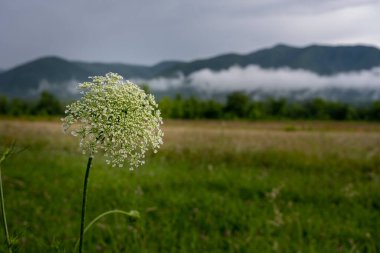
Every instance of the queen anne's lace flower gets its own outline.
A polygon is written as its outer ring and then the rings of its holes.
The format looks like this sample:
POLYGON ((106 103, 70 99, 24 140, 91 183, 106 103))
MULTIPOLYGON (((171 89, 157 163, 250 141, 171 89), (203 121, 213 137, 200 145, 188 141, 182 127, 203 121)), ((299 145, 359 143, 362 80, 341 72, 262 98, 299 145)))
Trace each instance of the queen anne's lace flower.
POLYGON ((162 143, 163 132, 161 131, 160 126, 163 122, 156 102, 153 95, 147 94, 135 84, 129 81, 125 81, 122 76, 114 73, 109 73, 104 76, 100 76, 90 77, 93 82, 85 82, 80 84, 79 87, 83 95, 81 99, 67 106, 65 113, 67 115, 63 120, 63 128, 66 133, 80 137, 80 147, 84 154, 92 156, 100 150, 104 152, 108 162, 115 166, 122 167, 125 160, 129 161, 131 169, 135 168, 144 163, 146 151, 151 147, 155 153, 162 143))

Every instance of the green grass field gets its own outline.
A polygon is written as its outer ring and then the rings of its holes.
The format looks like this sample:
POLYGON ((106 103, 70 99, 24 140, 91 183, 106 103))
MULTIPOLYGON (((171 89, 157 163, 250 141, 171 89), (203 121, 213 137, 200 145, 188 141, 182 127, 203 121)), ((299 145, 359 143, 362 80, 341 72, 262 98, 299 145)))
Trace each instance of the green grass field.
MULTIPOLYGON (((380 252, 380 124, 320 122, 236 122, 166 121, 164 127, 165 143, 159 153, 149 155, 146 165, 135 171, 108 167, 101 156, 95 157, 88 190, 87 221, 110 209, 138 210, 142 217, 136 221, 131 221, 122 216, 111 215, 97 223, 85 236, 84 251, 89 252, 262 252, 380 252)), ((2 119, 0 123, 0 142, 1 148, 15 140, 18 146, 28 148, 5 162, 2 169, 9 229, 13 238, 17 239, 16 252, 72 252, 75 243, 78 238, 82 187, 87 158, 81 155, 77 147, 77 140, 63 134, 58 120, 37 121, 2 119)), ((1 226, 1 252, 6 252, 4 232, 1 226)))

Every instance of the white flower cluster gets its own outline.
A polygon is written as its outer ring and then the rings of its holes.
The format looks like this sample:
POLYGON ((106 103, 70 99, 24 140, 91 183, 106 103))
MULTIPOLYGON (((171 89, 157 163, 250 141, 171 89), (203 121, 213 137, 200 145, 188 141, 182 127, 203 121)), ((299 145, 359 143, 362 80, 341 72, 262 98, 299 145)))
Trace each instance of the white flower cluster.
POLYGON ((125 81, 122 76, 114 73, 109 73, 104 76, 100 76, 90 77, 93 82, 85 82, 80 84, 79 87, 83 95, 81 99, 67 106, 65 113, 67 116, 62 119, 64 132, 80 137, 80 147, 84 154, 92 156, 100 150, 104 152, 107 159, 107 163, 117 166, 122 167, 125 160, 129 161, 131 169, 135 168, 144 163, 145 153, 151 147, 155 153, 162 143, 163 131, 159 128, 163 122, 156 102, 153 95, 147 94, 135 84, 129 81, 125 81))

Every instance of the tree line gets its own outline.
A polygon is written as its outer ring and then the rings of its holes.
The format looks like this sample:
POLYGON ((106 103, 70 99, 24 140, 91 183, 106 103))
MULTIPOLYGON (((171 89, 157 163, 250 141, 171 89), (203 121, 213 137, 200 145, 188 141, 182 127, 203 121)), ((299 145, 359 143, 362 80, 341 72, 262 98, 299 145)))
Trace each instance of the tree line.
POLYGON ((380 121, 380 101, 376 101, 364 106, 356 106, 340 102, 328 101, 320 98, 316 98, 304 101, 290 101, 283 98, 269 98, 261 100, 252 100, 249 95, 243 92, 232 92, 227 97, 224 103, 214 100, 200 100, 194 97, 184 98, 177 96, 173 99, 169 98, 165 98, 160 101, 160 108, 165 118, 192 119, 234 119, 265 120, 292 119, 297 120, 302 119, 333 120, 357 120, 380 121))
POLYGON ((22 116, 27 115, 44 115, 48 116, 62 115, 64 112, 64 107, 63 103, 59 100, 52 94, 44 90, 40 95, 39 99, 36 101, 30 101, 24 100, 17 98, 9 99, 5 96, 0 96, 0 115, 22 116))
MULTIPOLYGON (((283 98, 269 98, 261 100, 252 100, 249 95, 243 92, 232 92, 226 97, 226 101, 222 102, 212 99, 205 100, 194 97, 185 98, 179 95, 174 98, 167 97, 163 98, 159 101, 159 107, 164 118, 181 119, 237 119, 260 120, 297 119, 335 120, 357 120, 380 121, 380 101, 375 101, 365 106, 356 106, 340 102, 327 101, 319 98, 303 101, 290 101, 283 98)), ((17 98, 10 99, 0 95, 0 115, 7 115, 15 116, 28 115, 63 115, 64 111, 64 104, 47 91, 41 93, 40 98, 34 102, 22 100, 17 98)))

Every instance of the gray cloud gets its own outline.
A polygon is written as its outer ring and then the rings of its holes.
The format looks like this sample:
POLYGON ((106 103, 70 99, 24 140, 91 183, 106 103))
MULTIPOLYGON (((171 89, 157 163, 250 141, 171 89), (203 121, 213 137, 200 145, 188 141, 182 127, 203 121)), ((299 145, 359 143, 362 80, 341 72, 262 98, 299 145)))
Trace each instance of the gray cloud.
POLYGON ((195 1, 175 0, 164 0, 160 1, 148 0, 136 1, 108 0, 55 1, 35 0, 1 0, 0 5, 0 68, 7 68, 37 57, 49 55, 56 55, 71 59, 90 61, 119 62, 151 64, 166 59, 175 59, 186 60, 214 55, 231 51, 245 53, 264 47, 271 46, 280 42, 301 46, 313 43, 334 44, 371 44, 380 46, 380 34, 376 25, 380 22, 380 2, 373 0, 334 0, 330 1, 292 0, 260 0, 256 1, 236 0, 195 1))

